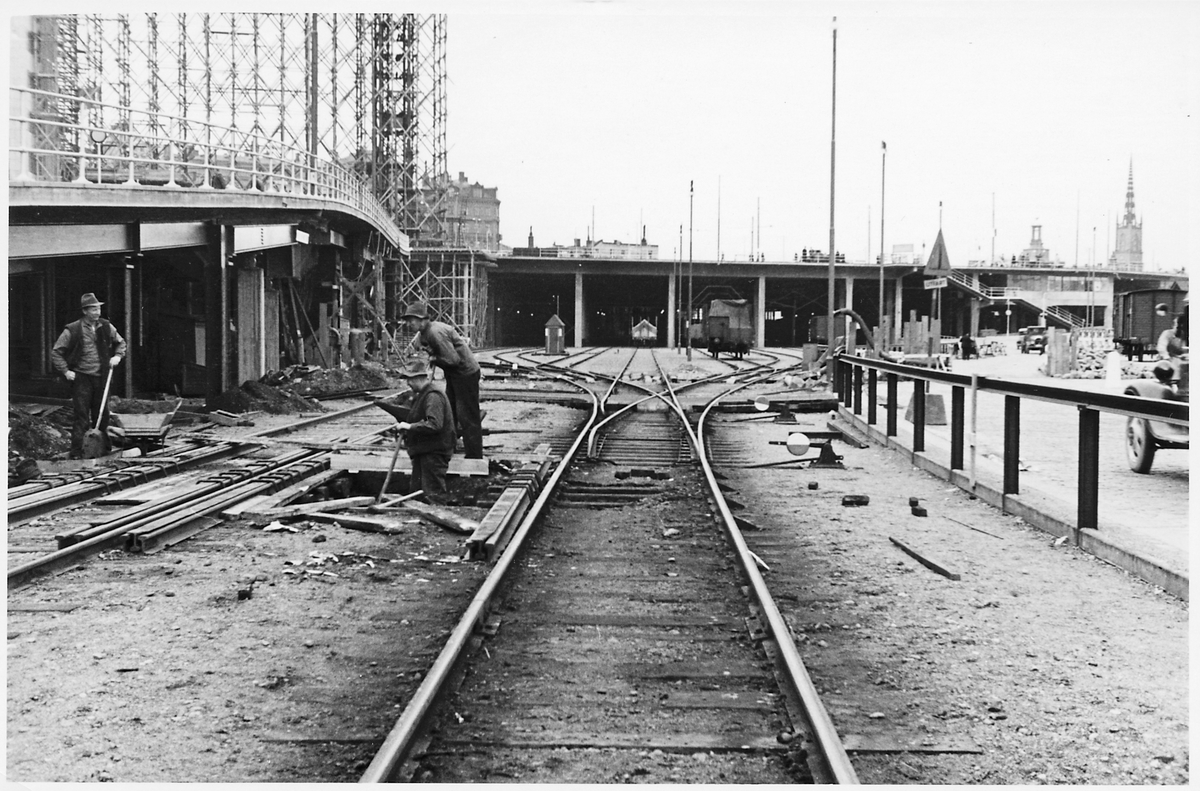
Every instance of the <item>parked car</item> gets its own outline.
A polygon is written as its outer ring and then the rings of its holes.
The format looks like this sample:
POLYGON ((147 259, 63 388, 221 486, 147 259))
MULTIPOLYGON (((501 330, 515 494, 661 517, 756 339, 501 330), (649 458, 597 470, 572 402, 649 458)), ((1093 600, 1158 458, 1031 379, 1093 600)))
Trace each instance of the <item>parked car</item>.
MULTIPOLYGON (((1126 451, 1130 468, 1136 473, 1149 474, 1157 449, 1188 449, 1190 445, 1188 428, 1160 421, 1129 417, 1126 424, 1126 451)), ((1181 362, 1177 371, 1169 361, 1160 361, 1154 368, 1155 379, 1134 380, 1125 389, 1125 394, 1144 397, 1181 401, 1189 401, 1189 362, 1185 359, 1181 362)))
POLYGON ((1042 355, 1045 351, 1047 328, 1043 326, 1033 326, 1019 329, 1018 338, 1018 348, 1021 353, 1025 353, 1036 352, 1042 355))

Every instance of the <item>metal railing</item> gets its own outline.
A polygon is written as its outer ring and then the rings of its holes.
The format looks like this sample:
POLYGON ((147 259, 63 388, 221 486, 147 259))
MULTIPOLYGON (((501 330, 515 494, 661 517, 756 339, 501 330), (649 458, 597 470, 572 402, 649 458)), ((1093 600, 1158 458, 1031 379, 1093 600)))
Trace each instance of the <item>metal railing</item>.
POLYGON ((81 97, 11 86, 9 179, 12 186, 34 183, 120 188, 153 187, 165 190, 218 190, 279 196, 301 196, 341 204, 362 215, 398 247, 406 237, 374 194, 365 176, 339 163, 323 160, 309 152, 274 140, 256 131, 221 126, 194 119, 103 103, 81 97))
MULTIPOLYGON (((979 391, 1004 395, 1004 415, 1001 495, 1019 495, 1020 451, 1020 419, 1022 398, 1076 407, 1079 413, 1078 483, 1076 541, 1079 528, 1098 529, 1100 411, 1183 426, 1189 426, 1189 405, 1185 402, 1081 391, 1070 388, 965 375, 879 360, 840 355, 835 358, 834 384, 839 400, 856 415, 861 415, 865 399, 867 410, 866 424, 877 424, 878 377, 881 372, 886 380, 885 433, 887 437, 897 436, 898 384, 901 377, 915 381, 912 400, 912 452, 925 453, 926 401, 926 382, 936 382, 951 385, 950 434, 950 471, 964 471, 966 392, 970 392, 973 405, 979 391), (867 381, 864 400, 864 373, 867 381)), ((969 484, 973 488, 975 484, 973 457, 969 484)))

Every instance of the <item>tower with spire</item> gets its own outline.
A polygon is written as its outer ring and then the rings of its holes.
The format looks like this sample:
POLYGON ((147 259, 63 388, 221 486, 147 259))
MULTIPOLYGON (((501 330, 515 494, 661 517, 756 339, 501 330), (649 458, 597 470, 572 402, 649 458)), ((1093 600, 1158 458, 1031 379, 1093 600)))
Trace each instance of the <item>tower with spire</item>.
POLYGON ((1120 271, 1143 271, 1142 234, 1142 223, 1136 217, 1134 211, 1134 195, 1132 165, 1131 160, 1129 171, 1124 215, 1116 228, 1116 246, 1109 259, 1109 266, 1120 271))

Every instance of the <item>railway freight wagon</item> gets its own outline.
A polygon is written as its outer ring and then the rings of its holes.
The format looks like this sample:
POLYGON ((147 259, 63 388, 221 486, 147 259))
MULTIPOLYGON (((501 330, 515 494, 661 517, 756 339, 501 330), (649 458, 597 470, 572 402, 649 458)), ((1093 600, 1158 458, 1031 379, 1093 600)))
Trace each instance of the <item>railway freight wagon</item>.
POLYGON ((704 346, 716 357, 722 352, 732 353, 739 358, 752 347, 754 339, 754 327, 750 301, 743 299, 714 299, 709 303, 702 324, 693 327, 693 346, 704 346))
POLYGON ((1114 343, 1124 348, 1125 355, 1131 359, 1135 357, 1140 360, 1147 354, 1154 355, 1158 339, 1162 332, 1172 327, 1175 315, 1183 314, 1187 292, 1174 289, 1149 289, 1115 294, 1114 329, 1114 343), (1165 315, 1159 315, 1157 308, 1160 304, 1165 306, 1165 315))

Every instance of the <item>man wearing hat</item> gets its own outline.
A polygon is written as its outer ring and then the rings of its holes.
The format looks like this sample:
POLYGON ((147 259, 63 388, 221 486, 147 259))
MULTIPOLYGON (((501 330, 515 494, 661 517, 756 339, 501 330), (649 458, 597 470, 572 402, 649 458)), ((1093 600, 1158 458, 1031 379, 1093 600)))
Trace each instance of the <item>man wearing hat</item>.
POLYGON ((409 492, 424 490, 426 498, 432 503, 444 503, 446 496, 446 474, 455 443, 455 427, 450 403, 445 392, 432 381, 431 371, 424 362, 417 361, 407 366, 404 374, 414 397, 409 408, 409 421, 398 422, 398 428, 406 432, 406 448, 412 462, 409 492))
POLYGON ((414 303, 405 307, 402 317, 406 320, 409 330, 417 333, 414 343, 417 349, 429 351, 431 363, 443 369, 446 382, 446 393, 452 406, 455 424, 461 432, 466 458, 483 459, 482 428, 479 402, 480 368, 465 340, 450 325, 429 319, 428 306, 424 303, 414 303))
POLYGON ((96 425, 96 416, 103 414, 99 427, 102 433, 106 433, 108 419, 103 402, 105 384, 111 369, 120 364, 127 351, 126 343, 111 322, 100 317, 102 304, 93 293, 85 293, 81 299, 82 318, 67 325, 51 349, 51 360, 54 367, 72 386, 73 423, 72 427, 70 457, 74 459, 81 458, 84 433, 96 425))

